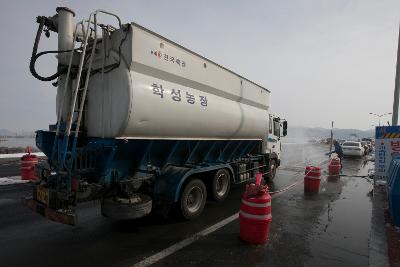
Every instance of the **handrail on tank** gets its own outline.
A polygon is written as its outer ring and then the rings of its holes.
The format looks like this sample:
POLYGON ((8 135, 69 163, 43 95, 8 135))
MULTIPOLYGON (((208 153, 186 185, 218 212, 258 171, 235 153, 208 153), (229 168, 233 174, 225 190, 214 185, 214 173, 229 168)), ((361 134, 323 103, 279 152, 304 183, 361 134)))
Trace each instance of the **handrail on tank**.
MULTIPOLYGON (((119 26, 121 29, 122 25, 120 18, 117 15, 107 11, 99 9, 91 13, 89 17, 87 27, 87 31, 85 35, 84 43, 84 47, 82 53, 78 71, 76 88, 74 92, 73 105, 71 105, 71 109, 69 114, 72 114, 74 109, 77 95, 77 91, 80 85, 80 79, 83 66, 84 58, 86 51, 87 44, 89 35, 89 28, 92 21, 92 16, 94 20, 94 38, 93 47, 95 47, 97 42, 97 17, 98 13, 102 13, 110 15, 115 17, 118 21, 119 26)), ((75 130, 75 137, 79 136, 78 135, 82 113, 81 111, 85 102, 86 93, 89 79, 90 75, 90 70, 92 65, 93 59, 95 53, 95 49, 92 49, 91 56, 89 61, 88 70, 89 75, 87 75, 85 80, 84 91, 82 95, 83 97, 79 111, 76 129, 75 130)), ((67 127, 66 131, 66 135, 69 137, 72 123, 72 115, 68 119, 67 127)))
POLYGON ((69 62, 68 67, 66 78, 63 95, 58 112, 57 117, 57 127, 52 150, 51 160, 53 160, 55 155, 56 141, 58 136, 59 136, 61 120, 61 116, 64 104, 64 102, 68 88, 73 58, 74 53, 75 51, 74 47, 75 47, 76 40, 78 27, 81 26, 83 32, 85 31, 83 23, 84 23, 84 19, 75 25, 75 29, 73 35, 73 42, 71 50, 72 50, 71 53, 69 62))
POLYGON ((122 28, 122 24, 120 19, 116 14, 109 12, 105 10, 104 10, 101 9, 97 10, 93 13, 96 13, 97 16, 98 13, 102 13, 107 14, 111 16, 113 16, 118 20, 119 28, 122 28))
MULTIPOLYGON (((60 110, 62 111, 65 97, 67 89, 68 89, 68 83, 69 81, 72 64, 74 51, 74 45, 75 47, 77 32, 79 24, 80 25, 82 29, 82 32, 84 32, 84 24, 83 26, 84 20, 82 20, 76 24, 73 36, 73 41, 72 50, 69 62, 68 69, 67 73, 65 86, 62 100, 61 105, 59 110, 58 119, 57 123, 59 124, 61 118, 60 113, 61 115, 60 110)), ((56 128, 59 129, 59 126, 56 128)))
MULTIPOLYGON (((73 95, 71 101, 70 109, 67 116, 67 122, 62 147, 61 161, 60 166, 68 170, 68 166, 66 166, 65 161, 67 153, 68 148, 69 138, 71 131, 73 116, 77 99, 78 91, 80 87, 81 83, 81 77, 89 38, 90 32, 89 30, 92 17, 94 17, 94 40, 93 47, 89 61, 88 70, 88 75, 86 75, 84 91, 82 95, 83 99, 79 111, 77 124, 75 130, 75 135, 71 151, 71 155, 72 163, 74 157, 77 140, 77 136, 79 131, 79 126, 82 115, 82 111, 81 107, 83 106, 85 99, 89 77, 94 55, 97 38, 96 12, 92 12, 89 17, 87 21, 87 30, 83 42, 83 48, 81 53, 80 58, 76 80, 78 81, 72 91, 73 95)), ((68 174, 66 183, 67 185, 67 191, 69 192, 71 188, 71 178, 68 174)))
MULTIPOLYGON (((95 52, 95 48, 97 43, 97 10, 93 16, 94 20, 94 36, 93 49, 92 49, 88 67, 88 73, 85 78, 85 83, 79 110, 77 123, 75 131, 75 139, 76 137, 77 139, 80 126, 80 124, 82 116, 82 112, 85 102, 88 84, 90 76, 90 72, 95 52)), ((88 26, 88 28, 91 21, 91 17, 89 17, 88 26)), ((76 87, 79 88, 79 79, 76 87)), ((87 36, 89 33, 89 30, 88 29, 87 36)), ((86 43, 87 41, 87 37, 86 35, 86 43)))
MULTIPOLYGON (((108 11, 99 9, 91 13, 90 16, 93 15, 98 15, 96 14, 101 13, 109 15, 115 17, 118 21, 119 28, 122 28, 122 23, 120 18, 116 14, 109 12, 108 11)), ((86 34, 85 29, 86 31, 85 27, 82 27, 82 36, 85 36, 86 34)), ((89 27, 92 22, 90 21, 90 23, 88 25, 88 30, 89 28, 89 27)), ((85 20, 84 22, 88 22, 90 20, 85 20)), ((93 24, 95 24, 94 21, 93 24)), ((82 22, 84 21, 80 21, 82 22)))
MULTIPOLYGON (((98 13, 103 13, 115 17, 118 21, 119 26, 121 29, 122 25, 120 18, 116 14, 109 12, 108 11, 99 9, 91 13, 88 20, 82 20, 76 24, 73 36, 73 41, 72 50, 69 63, 68 69, 65 86, 63 94, 63 96, 57 120, 57 129, 56 136, 59 131, 59 127, 61 118, 61 114, 66 93, 68 85, 72 63, 74 50, 73 51, 76 41, 78 26, 81 26, 85 39, 84 49, 86 50, 86 45, 87 43, 89 32, 90 25, 92 16, 94 17, 95 33, 94 31, 95 37, 95 41, 94 46, 96 45, 97 33, 96 28, 97 30, 97 19, 96 17, 98 13), (87 27, 85 30, 84 23, 84 22, 88 22, 87 27)), ((83 66, 80 66, 80 71, 79 69, 80 72, 83 66)), ((79 80, 77 86, 79 89, 79 80)), ((68 133, 67 135, 69 136, 69 131, 67 131, 68 133)), ((91 65, 91 62, 88 64, 91 65)), ((84 55, 86 51, 83 53, 84 55)))
MULTIPOLYGON (((78 26, 81 26, 82 32, 84 34, 85 38, 85 42, 86 44, 84 44, 85 48, 84 49, 86 50, 86 46, 87 42, 88 38, 90 25, 92 16, 93 14, 94 20, 95 30, 94 35, 95 33, 95 42, 96 44, 97 34, 97 30, 96 32, 97 25, 97 21, 96 17, 98 13, 102 13, 107 14, 111 16, 114 16, 118 21, 119 26, 121 29, 122 25, 120 18, 115 14, 104 10, 100 10, 100 9, 91 13, 89 17, 89 20, 82 20, 76 24, 73 36, 73 41, 72 50, 69 63, 66 80, 65 86, 62 99, 57 118, 57 126, 56 137, 59 133, 59 130, 64 101, 68 87, 69 80, 71 69, 74 51, 74 48, 76 41, 78 26), (84 22, 88 22, 87 27, 85 30, 84 23, 84 22)), ((80 73, 83 66, 80 66, 80 69, 79 71, 80 73)), ((68 137, 70 132, 69 133, 70 128, 67 132, 68 137)), ((79 80, 77 86, 79 89, 79 80)), ((86 51, 83 53, 84 55, 86 51)), ((91 65, 91 61, 89 64, 91 65)))
MULTIPOLYGON (((80 60, 78 68, 77 76, 76 78, 77 82, 73 90, 72 89, 73 95, 71 101, 70 109, 68 113, 66 128, 64 137, 63 148, 63 152, 61 160, 61 164, 64 165, 65 161, 65 156, 68 146, 69 138, 71 130, 73 115, 77 98, 78 91, 81 84, 80 83, 83 66, 87 48, 90 31, 89 30, 90 24, 93 16, 95 17, 96 12, 92 12, 89 17, 87 24, 87 29, 83 43, 83 48, 82 53, 80 56, 80 60)), ((95 20, 94 43, 90 59, 89 60, 88 73, 90 73, 90 70, 93 59, 93 54, 94 54, 97 37, 96 32, 97 27, 96 22, 96 18, 95 20)), ((79 131, 78 125, 78 121, 75 131, 75 136, 77 131, 79 131)), ((85 84, 86 84, 90 75, 87 74, 85 84)), ((73 148, 71 156, 73 157, 73 148)), ((84 95, 87 90, 82 94, 84 95)), ((80 109, 78 113, 81 113, 80 109)))
POLYGON ((122 28, 122 24, 120 18, 114 14, 104 10, 96 10, 90 14, 89 19, 85 21, 82 21, 76 24, 73 36, 72 52, 70 58, 63 97, 57 117, 57 131, 53 146, 52 157, 54 156, 57 138, 59 134, 60 128, 61 115, 68 86, 70 77, 70 75, 74 52, 74 48, 76 40, 78 27, 81 26, 84 37, 82 41, 83 46, 79 62, 78 70, 76 78, 77 82, 72 91, 71 103, 67 115, 66 127, 62 145, 61 162, 58 162, 60 168, 65 168, 69 174, 67 177, 67 191, 70 191, 71 187, 71 180, 69 166, 65 162, 67 154, 69 139, 71 132, 73 116, 77 102, 78 92, 81 86, 81 80, 83 68, 85 64, 85 57, 87 49, 89 37, 92 34, 89 29, 93 18, 94 29, 93 48, 89 60, 87 68, 87 73, 84 84, 81 103, 79 103, 78 116, 74 132, 75 132, 70 155, 72 162, 75 156, 75 153, 82 115, 86 97, 93 60, 95 54, 97 41, 97 17, 98 13, 103 13, 115 17, 118 21, 119 27, 122 28), (85 30, 84 22, 87 22, 87 26, 85 30))
MULTIPOLYGON (((71 152, 71 156, 74 157, 80 126, 81 121, 82 117, 82 113, 85 102, 90 75, 90 71, 92 67, 93 60, 95 52, 95 49, 92 49, 91 54, 89 61, 88 68, 88 74, 85 78, 85 82, 84 86, 76 125, 74 138, 72 147, 71 152)), ((116 17, 119 23, 120 29, 122 26, 120 18, 116 15, 107 11, 101 10, 97 10, 91 13, 88 20, 88 24, 87 29, 89 29, 93 16, 94 32, 94 38, 93 47, 96 47, 97 41, 97 17, 98 13, 102 13, 110 15, 116 17)), ((84 58, 86 52, 87 42, 88 42, 89 30, 87 30, 85 37, 84 44, 84 48, 82 54, 83 54, 81 60, 84 58)), ((78 90, 80 85, 80 78, 83 66, 80 63, 77 80, 76 90, 78 90)), ((67 124, 67 135, 69 137, 72 123, 72 116, 67 124)), ((76 99, 77 95, 77 91, 74 91, 74 96, 73 105, 71 105, 71 112, 75 107, 76 99)))

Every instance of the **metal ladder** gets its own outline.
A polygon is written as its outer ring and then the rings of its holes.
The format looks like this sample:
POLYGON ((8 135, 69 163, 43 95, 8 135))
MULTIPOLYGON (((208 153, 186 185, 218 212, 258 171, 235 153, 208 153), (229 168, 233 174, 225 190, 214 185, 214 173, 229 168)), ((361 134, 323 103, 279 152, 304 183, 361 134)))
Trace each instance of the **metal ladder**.
POLYGON ((89 19, 76 24, 73 36, 73 43, 66 78, 64 91, 57 117, 57 127, 54 140, 51 158, 51 160, 54 164, 56 157, 56 151, 57 153, 57 172, 60 174, 66 175, 67 179, 66 183, 68 191, 70 190, 71 184, 71 175, 73 160, 75 156, 80 127, 84 109, 93 60, 95 56, 96 46, 98 38, 97 33, 97 14, 102 13, 115 17, 118 21, 120 29, 122 26, 120 18, 115 14, 102 10, 96 10, 90 14, 89 19), (75 50, 75 45, 79 26, 81 27, 84 38, 81 45, 82 49, 80 56, 78 70, 76 77, 77 82, 72 91, 71 103, 68 110, 65 130, 61 130, 61 115, 63 108, 66 95, 71 78, 71 71, 75 50), (85 59, 88 46, 89 36, 93 36, 92 50, 87 64, 86 75, 82 78, 82 73, 84 69, 85 59), (77 119, 74 130, 72 127, 74 116, 77 112, 77 119), (73 134, 72 148, 70 145, 70 137, 73 134), (80 98, 77 94, 82 91, 80 98), (89 27, 93 24, 93 30, 89 27), (62 139, 61 148, 59 143, 62 139), (86 29, 84 23, 87 22, 86 29))

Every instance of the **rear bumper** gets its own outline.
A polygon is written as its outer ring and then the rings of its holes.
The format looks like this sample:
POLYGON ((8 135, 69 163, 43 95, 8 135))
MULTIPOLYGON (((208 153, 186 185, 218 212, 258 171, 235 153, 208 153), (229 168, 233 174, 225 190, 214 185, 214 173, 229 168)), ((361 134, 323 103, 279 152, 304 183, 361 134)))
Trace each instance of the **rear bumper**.
POLYGON ((23 198, 22 201, 24 205, 37 213, 38 213, 43 216, 52 221, 69 225, 75 225, 77 221, 77 218, 75 214, 71 212, 66 211, 56 210, 49 208, 45 205, 31 198, 23 198))
POLYGON ((363 152, 361 150, 359 151, 350 151, 344 150, 343 153, 344 156, 363 156, 363 152))

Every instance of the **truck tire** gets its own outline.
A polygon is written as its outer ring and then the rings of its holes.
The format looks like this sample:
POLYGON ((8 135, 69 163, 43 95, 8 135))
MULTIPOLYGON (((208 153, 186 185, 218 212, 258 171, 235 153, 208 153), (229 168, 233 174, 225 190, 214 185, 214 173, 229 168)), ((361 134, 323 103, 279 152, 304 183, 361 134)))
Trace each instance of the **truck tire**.
POLYGON ((212 181, 211 188, 211 195, 212 199, 218 202, 221 202, 226 199, 229 194, 231 183, 231 179, 229 171, 225 169, 219 169, 215 174, 212 181))
POLYGON ((269 176, 268 174, 269 181, 273 181, 276 175, 276 173, 277 163, 275 159, 271 159, 269 162, 269 176))
POLYGON ((180 208, 181 214, 185 219, 190 220, 197 218, 202 212, 206 203, 207 193, 205 184, 199 179, 193 179, 187 183, 182 192, 180 200, 180 208))
POLYGON ((140 218, 150 214, 152 207, 152 200, 149 196, 142 194, 136 194, 130 198, 121 198, 117 197, 113 198, 106 198, 102 200, 101 205, 101 211, 103 216, 117 220, 128 220, 140 218))

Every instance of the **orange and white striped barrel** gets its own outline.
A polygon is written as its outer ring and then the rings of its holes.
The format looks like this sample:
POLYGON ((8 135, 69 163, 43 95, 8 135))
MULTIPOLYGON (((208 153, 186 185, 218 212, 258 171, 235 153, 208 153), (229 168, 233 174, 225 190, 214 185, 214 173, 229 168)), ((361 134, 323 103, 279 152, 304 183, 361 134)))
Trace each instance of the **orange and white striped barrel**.
POLYGON ((305 170, 304 183, 304 191, 308 193, 318 193, 319 191, 320 184, 321 178, 321 168, 316 166, 307 166, 305 170))
POLYGON ((337 157, 333 157, 330 161, 330 162, 328 166, 329 175, 338 175, 340 174, 341 164, 340 159, 337 157))
POLYGON ((26 154, 21 157, 21 168, 20 166, 21 174, 21 179, 24 180, 37 180, 37 175, 35 171, 35 167, 38 163, 39 159, 36 155, 32 155, 30 151, 30 147, 28 145, 27 150, 27 154, 26 154))
MULTIPOLYGON (((267 242, 269 237, 269 230, 270 224, 272 220, 271 197, 268 192, 268 188, 265 186, 260 190, 259 194, 251 197, 246 197, 246 192, 242 197, 239 216, 240 222, 240 237, 242 240, 252 244, 262 244, 267 242)), ((247 185, 246 190, 249 190, 250 187, 256 185, 247 185)))

